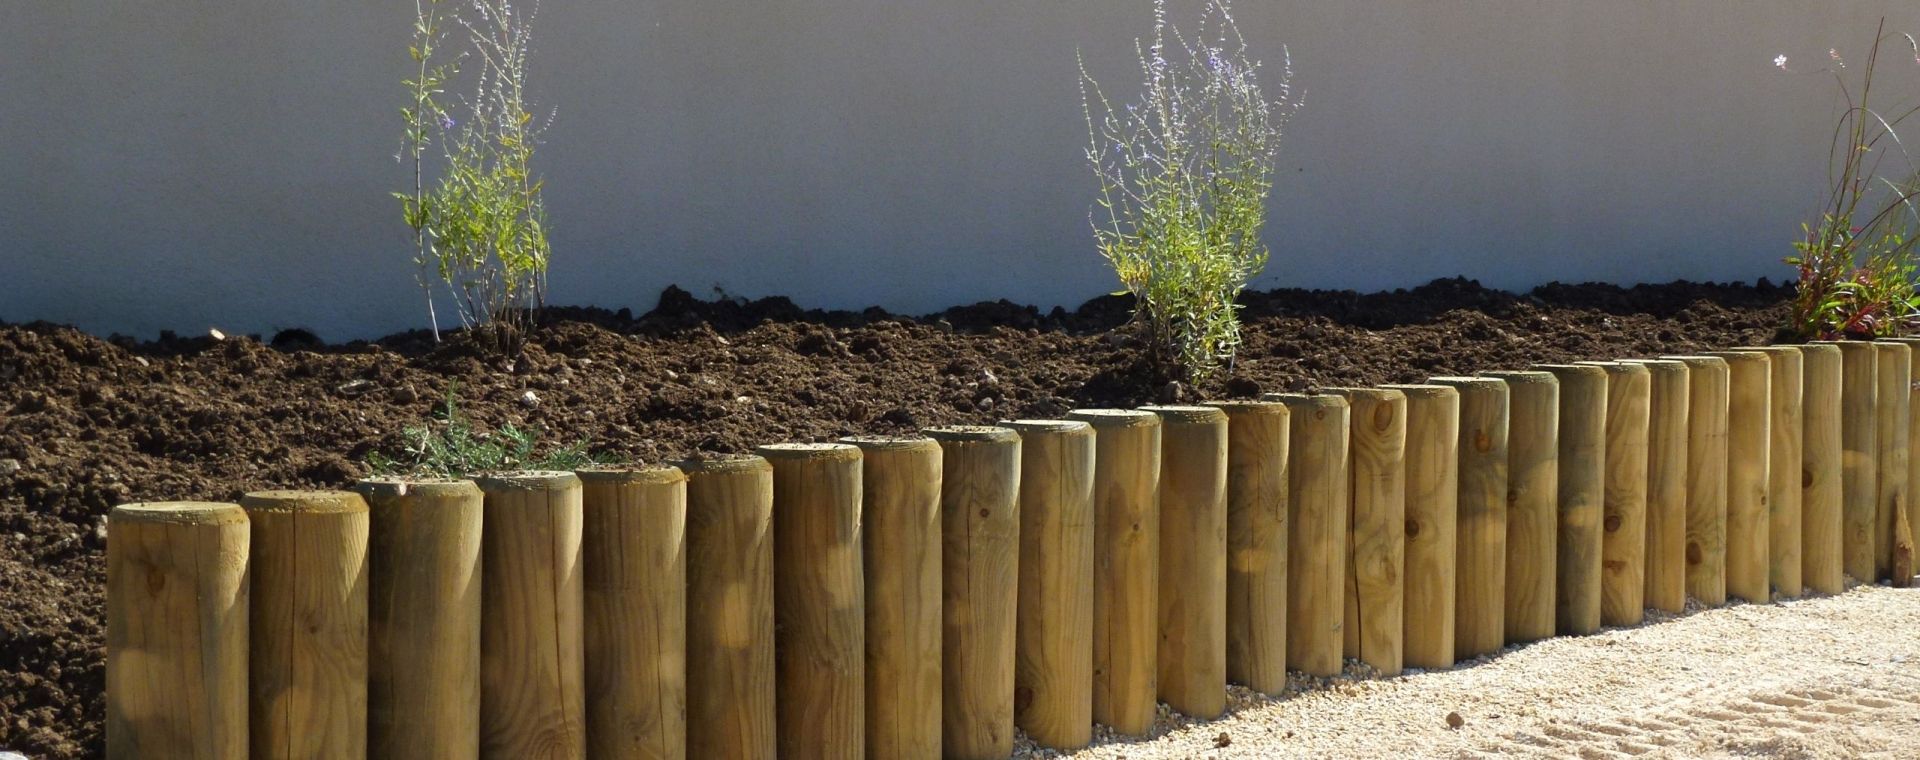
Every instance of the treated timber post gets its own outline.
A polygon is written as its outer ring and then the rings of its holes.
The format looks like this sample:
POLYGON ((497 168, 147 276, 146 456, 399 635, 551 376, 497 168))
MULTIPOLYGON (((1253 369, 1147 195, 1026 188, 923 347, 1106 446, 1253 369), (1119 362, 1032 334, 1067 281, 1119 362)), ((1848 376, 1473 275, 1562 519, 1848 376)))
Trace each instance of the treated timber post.
POLYGON ((1407 396, 1405 487, 1403 642, 1404 666, 1427 669, 1448 668, 1454 663, 1455 637, 1458 498, 1459 391, 1445 385, 1387 385, 1407 396))
POLYGON ((1346 599, 1344 623, 1345 655, 1362 660, 1385 677, 1401 673, 1404 656, 1404 573, 1406 484, 1405 463, 1407 398, 1403 391, 1389 388, 1337 388, 1328 390, 1347 398, 1350 410, 1349 505, 1349 534, 1345 575, 1346 599))
POLYGON ((1859 582, 1872 583, 1876 577, 1876 561, 1874 555, 1874 522, 1876 518, 1878 497, 1877 466, 1877 393, 1879 386, 1876 349, 1873 343, 1846 341, 1838 344, 1842 361, 1841 419, 1842 423, 1842 555, 1844 572, 1859 582))
POLYGON ((571 472, 530 471, 481 477, 476 481, 485 495, 485 528, 482 541, 481 758, 583 758, 585 753, 584 721, 583 576, 580 570, 583 515, 581 481, 571 472))
POLYGON ((1729 366, 1728 455, 1727 509, 1725 523, 1725 578, 1728 595, 1744 600, 1763 603, 1769 600, 1769 537, 1770 511, 1765 501, 1770 489, 1769 461, 1771 438, 1770 360, 1764 352, 1746 350, 1710 352, 1726 360, 1729 366))
POLYGON ((1218 717, 1226 705, 1225 640, 1227 417, 1220 409, 1204 406, 1156 406, 1144 408, 1161 416, 1163 440, 1160 497, 1161 528, 1158 605, 1159 638, 1157 683, 1159 698, 1178 712, 1203 719, 1218 717))
POLYGON ((1522 643, 1553 637, 1555 630, 1554 608, 1557 552, 1559 381, 1552 373, 1541 371, 1507 371, 1482 373, 1507 383, 1509 390, 1509 411, 1507 521, 1504 591, 1504 633, 1507 642, 1522 643))
POLYGON ((1805 431, 1803 420, 1804 394, 1804 365, 1801 349, 1791 346, 1772 346, 1754 349, 1766 353, 1770 360, 1770 431, 1768 496, 1766 500, 1768 517, 1767 537, 1768 575, 1771 584, 1783 598, 1799 597, 1803 586, 1801 546, 1803 525, 1802 485, 1805 431))
POLYGON ((468 480, 363 480, 354 487, 369 504, 368 756, 377 760, 402 760, 420 757, 477 757, 479 749, 483 493, 468 480))
POLYGON ((1818 594, 1839 594, 1845 589, 1842 543, 1843 465, 1843 361, 1840 347, 1831 343, 1811 343, 1800 346, 1803 363, 1803 438, 1801 464, 1801 575, 1804 584, 1818 594))
POLYGON ((1508 485, 1509 391, 1504 380, 1488 377, 1435 377, 1429 383, 1454 387, 1459 393, 1458 498, 1455 642, 1455 659, 1468 659, 1497 651, 1505 644, 1505 600, 1506 534, 1508 485))
POLYGON ((777 750, 772 466, 763 458, 750 455, 711 455, 682 462, 677 466, 687 475, 687 757, 738 760, 773 757, 777 750))
POLYGON ((1144 735, 1152 729, 1156 706, 1157 601, 1159 548, 1159 483, 1161 464, 1161 427, 1158 415, 1136 410, 1089 409, 1073 411, 1068 417, 1089 423, 1096 430, 1096 458, 1094 482, 1095 534, 1093 719, 1125 735, 1144 735))
POLYGON ((662 759, 685 758, 686 475, 673 466, 584 470, 576 473, 582 482, 582 514, 583 630, 586 671, 586 732, 589 758, 662 759))
POLYGON ((868 757, 879 759, 936 760, 941 750, 941 553, 940 504, 942 455, 939 445, 929 438, 855 437, 841 440, 861 447, 863 454, 863 568, 866 589, 865 744, 868 757))
POLYGON ((1611 626, 1636 625, 1644 619, 1645 604, 1646 507, 1649 482, 1649 441, 1651 377, 1646 366, 1628 362, 1582 362, 1601 367, 1608 374, 1605 461, 1604 510, 1602 521, 1601 624, 1611 626))
POLYGON ((1096 438, 1086 422, 1066 420, 1021 420, 1001 423, 1021 434, 1022 446, 1020 473, 1019 589, 1016 630, 1015 723, 1039 745, 1057 749, 1076 749, 1090 742, 1092 729, 1094 526, 1093 489, 1096 438))
POLYGON ((1288 443, 1289 409, 1284 403, 1270 401, 1226 401, 1211 404, 1228 416, 1228 534, 1226 663, 1228 679, 1274 697, 1286 689, 1286 615, 1288 547, 1288 443))
POLYGON ((1629 359, 1649 369, 1648 482, 1647 491, 1644 600, 1647 607, 1676 614, 1684 610, 1686 597, 1685 574, 1685 526, 1688 480, 1688 433, 1690 373, 1685 362, 1655 359, 1629 359))
MULTIPOLYGON (((1873 534, 1876 579, 1894 577, 1891 571, 1896 545, 1893 535, 1909 531, 1901 519, 1907 509, 1908 497, 1905 487, 1908 475, 1912 349, 1907 345, 1895 342, 1876 342, 1878 379, 1875 404, 1876 454, 1876 500, 1873 534)), ((1910 574, 1899 579, 1903 584, 1910 574)))
POLYGON ((1596 632, 1601 625, 1603 524, 1605 507, 1608 374, 1600 367, 1584 365, 1543 365, 1535 368, 1554 373, 1560 383, 1560 427, 1559 431, 1555 608, 1556 628, 1560 633, 1578 635, 1596 632))
POLYGON ((861 524, 862 454, 857 446, 835 443, 785 443, 761 446, 755 451, 773 467, 777 735, 780 754, 791 756, 859 758, 864 756, 865 622, 861 524))
MULTIPOLYGON (((1916 551, 1920 551, 1920 519, 1914 519, 1914 501, 1920 493, 1920 457, 1912 453, 1916 441, 1920 441, 1920 385, 1910 385, 1908 397, 1908 444, 1906 494, 1905 505, 1907 509, 1908 534, 1907 539, 1916 551)), ((1909 366, 1910 379, 1920 380, 1920 338, 1898 338, 1893 341, 1908 345, 1911 359, 1909 366)))
POLYGON ((250 525, 250 595, 249 706, 252 758, 360 758, 366 753, 369 511, 365 500, 357 493, 334 491, 266 491, 246 494, 241 501, 250 525))
POLYGON ((110 512, 107 557, 107 666, 106 745, 109 758, 179 758, 185 760, 221 760, 248 756, 249 530, 247 515, 237 504, 174 502, 120 505, 110 512))
POLYGON ((1342 670, 1345 550, 1348 502, 1349 406, 1345 398, 1335 395, 1268 394, 1264 399, 1283 402, 1289 407, 1289 547, 1287 645, 1289 669, 1329 678, 1342 670))
POLYGON ((1722 606, 1726 600, 1725 571, 1725 521, 1727 512, 1728 420, 1729 375, 1726 360, 1712 356, 1669 356, 1687 364, 1689 372, 1688 431, 1688 487, 1686 517, 1685 572, 1687 594, 1708 606, 1722 606))
POLYGON ((1018 591, 1020 436, 1003 427, 948 427, 925 430, 943 449, 942 518, 943 548, 943 755, 954 760, 980 760, 1005 757, 1012 752, 1015 686, 1014 669, 1018 591))

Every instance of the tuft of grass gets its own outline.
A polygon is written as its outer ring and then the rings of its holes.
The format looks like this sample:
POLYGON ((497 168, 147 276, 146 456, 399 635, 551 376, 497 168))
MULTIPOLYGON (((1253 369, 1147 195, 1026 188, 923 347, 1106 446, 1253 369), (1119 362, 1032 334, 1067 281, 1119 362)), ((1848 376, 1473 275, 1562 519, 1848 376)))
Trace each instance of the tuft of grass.
POLYGON ((592 452, 584 439, 543 450, 537 434, 509 423, 492 432, 476 424, 459 409, 454 386, 450 385, 443 402, 429 423, 407 427, 403 432, 404 443, 401 451, 393 455, 377 451, 369 454, 365 462, 375 475, 451 478, 464 478, 484 473, 519 470, 555 470, 570 471, 592 466, 618 463, 617 459, 606 454, 592 452))

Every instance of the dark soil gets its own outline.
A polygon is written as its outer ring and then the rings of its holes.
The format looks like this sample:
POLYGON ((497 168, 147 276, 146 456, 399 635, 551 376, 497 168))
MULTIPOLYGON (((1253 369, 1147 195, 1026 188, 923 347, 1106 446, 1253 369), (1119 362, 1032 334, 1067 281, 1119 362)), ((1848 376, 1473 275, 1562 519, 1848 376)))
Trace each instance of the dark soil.
POLYGON ((855 433, 901 433, 925 426, 1059 415, 1073 408, 1231 397, 1320 385, 1368 385, 1572 360, 1652 355, 1769 342, 1784 319, 1790 288, 1768 285, 1546 286, 1524 296, 1489 290, 1467 280, 1443 280, 1409 291, 1382 293, 1275 291, 1245 297, 1245 342, 1236 368, 1195 388, 1168 387, 1139 366, 1125 299, 1100 298, 1072 313, 988 302, 926 317, 802 310, 785 299, 704 302, 671 288, 649 315, 572 308, 550 310, 521 358, 508 363, 455 336, 439 347, 421 332, 331 346, 300 330, 258 338, 166 335, 154 342, 94 337, 61 325, 0 325, 0 748, 53 758, 98 756, 104 743, 104 515, 117 503, 140 500, 233 499, 254 488, 343 486, 364 473, 368 453, 397 450, 400 429, 427 420, 450 389, 466 412, 489 427, 511 422, 562 442, 587 439, 595 449, 639 460, 675 459, 699 451, 731 452, 782 440, 822 440, 855 433))

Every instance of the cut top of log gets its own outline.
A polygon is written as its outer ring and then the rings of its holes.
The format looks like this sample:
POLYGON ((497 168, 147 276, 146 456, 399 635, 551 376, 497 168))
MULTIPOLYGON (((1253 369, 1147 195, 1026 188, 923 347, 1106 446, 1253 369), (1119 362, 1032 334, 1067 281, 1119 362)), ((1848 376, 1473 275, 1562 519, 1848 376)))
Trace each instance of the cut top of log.
POLYGON ((611 467, 597 467, 582 469, 575 472, 584 484, 623 484, 666 485, 686 480, 686 474, 677 467, 670 465, 649 465, 645 466, 611 467))
POLYGON ((243 523, 247 522, 246 512, 238 505, 230 503, 189 501, 172 502, 149 502, 125 504, 114 507, 110 518, 115 522, 164 523, 209 525, 243 523))
POLYGON ((271 490, 246 493, 239 504, 249 512, 350 513, 368 511, 368 505, 360 494, 348 491, 320 490, 271 490))
POLYGON ((581 483, 579 479, 573 472, 530 470, 489 474, 475 479, 476 484, 485 492, 553 490, 577 486, 581 483))
POLYGON ((1133 427, 1158 424, 1160 419, 1158 415, 1148 411, 1128 409, 1075 409, 1066 416, 1070 419, 1087 422, 1096 429, 1133 427))
POLYGON ((755 453, 769 460, 792 461, 847 461, 861 459, 861 449, 854 445, 842 443, 781 443, 760 446, 755 449, 755 453))

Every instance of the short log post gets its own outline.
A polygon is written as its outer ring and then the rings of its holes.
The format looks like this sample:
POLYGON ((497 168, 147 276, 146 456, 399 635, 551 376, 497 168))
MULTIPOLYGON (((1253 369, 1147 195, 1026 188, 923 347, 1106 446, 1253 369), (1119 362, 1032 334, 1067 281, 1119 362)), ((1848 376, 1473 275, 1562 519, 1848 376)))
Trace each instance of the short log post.
POLYGON ((368 756, 377 760, 401 760, 420 757, 475 757, 479 754, 483 493, 468 480, 375 479, 362 481, 354 487, 369 504, 368 756))
POLYGON ((1649 608, 1678 614, 1684 610, 1686 597, 1685 572, 1686 563, 1685 528, 1688 479, 1688 452, 1690 373, 1685 362, 1655 359, 1629 359, 1649 369, 1648 481, 1647 490, 1644 602, 1649 608))
MULTIPOLYGON (((1876 579, 1893 578, 1892 567, 1896 547, 1895 534, 1908 532, 1899 517, 1907 510, 1908 495, 1906 490, 1909 462, 1909 430, 1912 423, 1910 405, 1912 348, 1899 342, 1881 341, 1874 344, 1877 349, 1876 368, 1878 377, 1875 405, 1876 455, 1876 500, 1873 534, 1876 579)), ((1906 581, 1910 574, 1897 580, 1906 581)))
POLYGON ((1159 488, 1161 464, 1161 423, 1157 414, 1136 410, 1092 409, 1073 411, 1068 418, 1087 422, 1096 430, 1096 460, 1094 482, 1095 533, 1093 719, 1124 735, 1146 735, 1153 727, 1157 696, 1157 642, 1158 636, 1159 488))
POLYGON ((1349 432, 1350 409, 1346 399, 1338 395, 1268 394, 1263 400, 1281 401, 1289 407, 1289 547, 1287 645, 1289 669, 1327 678, 1342 670, 1345 548, 1347 531, 1349 432))
POLYGON ((1842 546, 1843 464, 1843 361, 1841 349, 1833 343, 1811 343, 1800 346, 1803 368, 1801 487, 1801 575, 1803 583, 1817 594, 1838 594, 1844 590, 1844 570, 1842 546))
POLYGON ((222 503, 172 502, 128 504, 115 507, 110 514, 107 556, 107 668, 106 743, 108 757, 218 760, 248 756, 249 524, 241 506, 222 503))
MULTIPOLYGON (((1910 386, 1908 398, 1909 413, 1908 418, 1908 461, 1905 505, 1908 513, 1908 541, 1920 552, 1920 519, 1914 519, 1914 500, 1920 497, 1920 455, 1915 455, 1912 450, 1916 441, 1920 441, 1920 386, 1910 386)), ((1897 338, 1893 341, 1907 345, 1910 350, 1909 372, 1913 380, 1920 381, 1920 338, 1897 338)))
POLYGON ((1020 472, 1019 591, 1016 628, 1015 723, 1039 745, 1057 749, 1076 749, 1091 741, 1092 710, 1094 527, 1093 492, 1096 437, 1086 422, 1066 420, 1021 420, 1001 423, 1021 434, 1022 448, 1020 472))
POLYGON ((1346 397, 1350 407, 1349 508, 1348 560, 1345 575, 1346 599, 1344 625, 1346 656, 1362 660, 1384 676, 1399 675, 1404 661, 1404 576, 1406 480, 1405 463, 1407 398, 1404 392, 1389 388, 1334 388, 1327 391, 1346 397))
POLYGON ((868 757, 907 760, 937 760, 941 747, 941 559, 940 498, 942 475, 940 446, 930 438, 856 437, 841 440, 860 447, 863 453, 863 568, 866 589, 865 744, 868 757))
POLYGON ((1580 635, 1596 632, 1601 626, 1602 595, 1603 529, 1605 502, 1608 405, 1608 374, 1600 367, 1588 365, 1543 365, 1535 368, 1553 373, 1560 382, 1560 422, 1555 594, 1556 628, 1561 634, 1580 635))
POLYGON ((1284 403, 1270 401, 1227 401, 1210 404, 1228 416, 1228 534, 1226 663, 1228 679, 1273 697, 1284 693, 1286 686, 1286 611, 1288 559, 1288 443, 1289 409, 1284 403))
POLYGON ((1226 709, 1225 672, 1227 417, 1220 409, 1204 406, 1155 406, 1144 408, 1161 416, 1163 436, 1160 500, 1161 529, 1158 603, 1160 636, 1157 657, 1159 698, 1180 713, 1205 719, 1215 718, 1226 709))
POLYGON ((783 443, 757 447, 756 452, 773 467, 775 572, 776 708, 780 754, 792 756, 860 758, 865 756, 865 595, 862 565, 862 459, 859 447, 838 443, 783 443))
POLYGON ((1455 642, 1456 661, 1499 651, 1505 644, 1505 586, 1510 412, 1508 387, 1503 380, 1489 377, 1435 377, 1429 383, 1454 387, 1459 392, 1458 499, 1455 642))
POLYGON ((1649 442, 1651 375, 1644 365, 1628 362, 1581 362, 1601 367, 1608 375, 1605 462, 1604 509, 1602 520, 1601 623, 1608 626, 1638 625, 1645 617, 1645 591, 1646 512, 1649 481, 1649 442))
POLYGON ((1725 521, 1725 578, 1728 595, 1748 602, 1769 602, 1770 511, 1766 502, 1770 487, 1771 418, 1773 406, 1770 395, 1771 362, 1764 352, 1746 350, 1709 352, 1726 360, 1729 366, 1728 454, 1727 511, 1725 521))
POLYGON ((1687 594, 1708 606, 1722 606, 1726 600, 1725 569, 1725 526, 1728 496, 1727 491, 1729 382, 1728 365, 1724 359, 1712 356, 1671 356, 1667 358, 1686 362, 1689 372, 1688 431, 1688 483, 1685 556, 1687 594))
POLYGON ((943 549, 943 755, 954 760, 982 760, 1005 757, 1013 751, 1014 727, 1016 614, 1018 601, 1019 501, 1021 442, 1018 433, 1004 427, 944 427, 925 430, 943 449, 942 515, 943 549))
POLYGON ((1505 641, 1523 643, 1553 637, 1555 630, 1554 608, 1557 552, 1559 381, 1552 373, 1541 371, 1504 371, 1482 373, 1507 383, 1509 390, 1509 411, 1507 519, 1504 608, 1505 641))
POLYGON ((589 758, 662 759, 685 758, 686 475, 673 466, 584 470, 576 473, 582 482, 583 631, 586 663, 586 732, 589 758))
POLYGON ((1455 640, 1458 498, 1459 392, 1448 385, 1386 385, 1407 397, 1405 469, 1406 474, 1403 629, 1403 666, 1430 669, 1450 668, 1454 662, 1455 640))
POLYGON ((580 479, 570 472, 531 471, 482 477, 476 481, 485 495, 485 526, 482 545, 481 758, 583 758, 585 753, 585 713, 582 546, 582 493, 580 479))
POLYGON ((1877 513, 1878 492, 1877 467, 1878 462, 1877 397, 1879 382, 1876 347, 1872 343, 1845 341, 1837 344, 1841 352, 1842 368, 1841 414, 1842 430, 1842 557, 1844 573, 1863 583, 1872 583, 1876 576, 1876 562, 1874 554, 1874 523, 1877 513))
POLYGON ((687 757, 739 760, 774 757, 776 752, 776 700, 773 492, 772 466, 763 458, 751 455, 712 455, 677 464, 687 476, 687 757))
POLYGON ((1769 398, 1770 408, 1769 484, 1766 502, 1768 515, 1767 540, 1770 585, 1784 598, 1799 598, 1803 587, 1801 546, 1803 526, 1802 482, 1805 430, 1803 419, 1804 399, 1804 363, 1801 350, 1793 346, 1768 346, 1754 349, 1768 354, 1770 362, 1769 398))
POLYGON ((357 493, 336 491, 265 491, 246 494, 240 502, 250 522, 250 596, 249 707, 252 758, 365 757, 366 747, 369 510, 365 500, 357 493))

